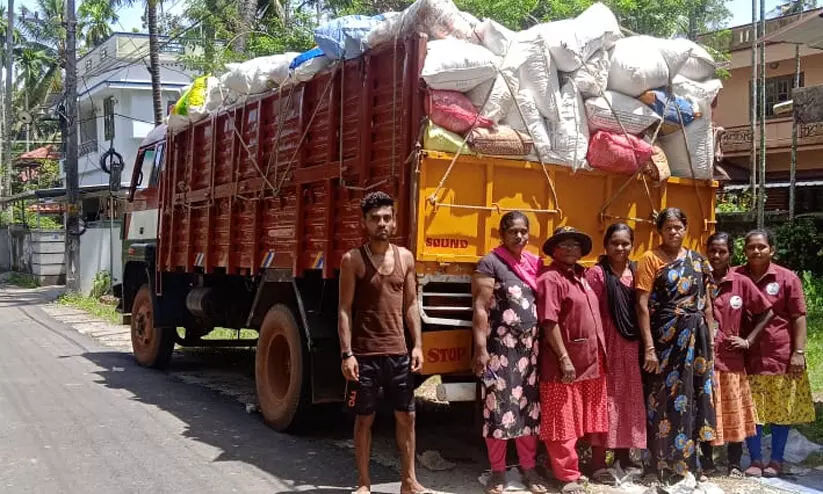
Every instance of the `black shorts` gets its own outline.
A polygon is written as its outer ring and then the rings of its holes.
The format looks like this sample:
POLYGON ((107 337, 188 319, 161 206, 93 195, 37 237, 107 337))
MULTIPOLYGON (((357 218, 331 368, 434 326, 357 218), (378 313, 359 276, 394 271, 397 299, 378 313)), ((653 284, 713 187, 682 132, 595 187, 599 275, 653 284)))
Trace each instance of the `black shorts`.
POLYGON ((414 391, 410 369, 410 357, 405 354, 395 356, 369 356, 357 357, 359 369, 359 382, 348 382, 347 406, 358 415, 370 415, 375 413, 377 398, 381 387, 385 396, 395 411, 404 412, 413 412, 415 408, 414 397, 414 391))

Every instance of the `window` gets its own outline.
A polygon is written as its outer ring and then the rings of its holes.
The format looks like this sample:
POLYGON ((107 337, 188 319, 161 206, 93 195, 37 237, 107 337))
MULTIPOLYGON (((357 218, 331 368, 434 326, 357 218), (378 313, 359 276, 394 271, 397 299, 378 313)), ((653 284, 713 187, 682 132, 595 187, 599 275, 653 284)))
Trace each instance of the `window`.
POLYGON ((115 113, 114 108, 115 104, 114 97, 109 97, 104 100, 104 140, 109 141, 115 138, 115 113))
MULTIPOLYGON (((771 118, 775 117, 774 112, 774 105, 780 103, 791 100, 795 77, 792 73, 791 75, 772 77, 766 79, 764 88, 765 92, 766 104, 765 113, 767 118, 771 118)), ((804 87, 804 73, 800 73, 800 87, 804 87)), ((757 105, 758 116, 759 110, 760 98, 758 98, 757 105)), ((750 102, 751 100, 751 89, 750 91, 750 102)))
POLYGON ((149 184, 150 187, 155 187, 159 185, 160 174, 163 168, 164 156, 164 144, 165 143, 161 142, 157 144, 156 150, 154 154, 154 163, 151 174, 149 184))

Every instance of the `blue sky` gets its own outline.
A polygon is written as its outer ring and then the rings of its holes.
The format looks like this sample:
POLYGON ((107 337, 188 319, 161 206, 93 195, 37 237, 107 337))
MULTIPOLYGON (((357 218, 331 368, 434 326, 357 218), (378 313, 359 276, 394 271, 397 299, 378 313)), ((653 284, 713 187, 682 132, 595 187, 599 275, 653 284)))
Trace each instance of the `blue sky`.
MULTIPOLYGON (((141 16, 143 12, 142 2, 137 2, 134 6, 122 9, 119 13, 119 24, 115 23, 113 26, 114 31, 131 31, 133 27, 142 30, 141 16)), ((726 3, 733 16, 729 22, 729 26, 735 26, 751 22, 751 0, 731 0, 726 3)), ((186 0, 166 0, 166 4, 171 6, 176 11, 180 10, 186 0)), ((780 2, 777 0, 766 0, 766 11, 768 12, 775 8, 780 2)), ((18 0, 18 3, 31 7, 35 4, 35 0, 18 0)), ((75 0, 78 4, 83 0, 75 0)))

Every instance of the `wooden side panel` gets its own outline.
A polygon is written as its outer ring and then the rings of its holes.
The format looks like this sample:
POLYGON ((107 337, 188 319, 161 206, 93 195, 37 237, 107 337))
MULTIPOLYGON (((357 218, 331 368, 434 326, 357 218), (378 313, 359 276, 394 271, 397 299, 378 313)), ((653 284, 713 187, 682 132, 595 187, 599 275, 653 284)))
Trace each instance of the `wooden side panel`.
POLYGON ((366 192, 381 189, 397 197, 400 222, 395 242, 408 246, 409 191, 411 164, 406 162, 418 134, 418 123, 410 121, 423 113, 419 95, 420 50, 426 47, 418 39, 381 49, 322 73, 308 83, 256 97, 172 136, 173 149, 164 174, 163 215, 171 221, 162 223, 161 256, 163 270, 224 269, 229 273, 253 273, 263 268, 290 267, 298 277, 305 270, 322 269, 324 277, 333 277, 342 254, 362 242, 360 201, 366 192))

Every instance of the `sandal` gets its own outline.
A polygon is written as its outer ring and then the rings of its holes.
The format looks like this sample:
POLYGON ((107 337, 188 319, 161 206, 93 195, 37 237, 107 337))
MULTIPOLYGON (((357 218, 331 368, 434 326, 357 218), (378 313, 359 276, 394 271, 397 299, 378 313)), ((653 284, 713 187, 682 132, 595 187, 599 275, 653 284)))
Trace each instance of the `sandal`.
POLYGON ((495 472, 493 471, 487 481, 486 485, 485 494, 502 494, 505 489, 505 472, 495 472))
POLYGON ((744 473, 740 467, 736 465, 732 465, 734 466, 730 466, 728 472, 728 476, 733 479, 741 479, 745 477, 744 473))
POLYGON ((783 467, 782 463, 771 461, 768 466, 763 469, 762 473, 763 477, 769 478, 773 478, 782 476, 783 472, 783 467))
POLYGON ((575 481, 564 484, 561 490, 561 494, 585 494, 586 492, 585 487, 581 485, 575 481))
POLYGON ((762 463, 758 461, 754 461, 744 472, 745 476, 758 478, 762 477, 763 473, 763 467, 762 463))
POLYGON ((615 476, 610 469, 606 468, 601 468, 592 473, 592 481, 595 483, 604 485, 613 486, 617 484, 617 480, 615 476))
POLYGON ((523 482, 529 491, 534 494, 548 493, 548 488, 543 480, 533 467, 530 469, 524 469, 522 473, 522 478, 523 482))

